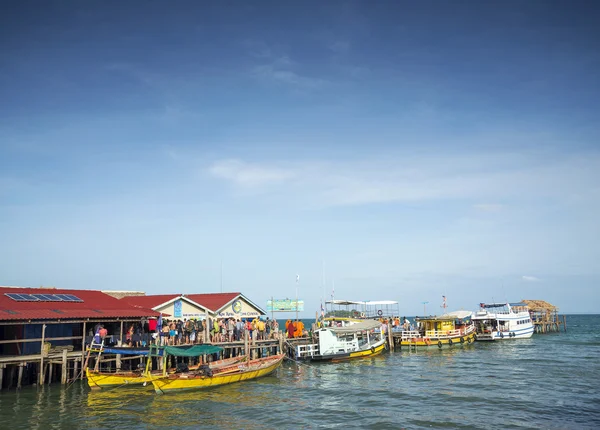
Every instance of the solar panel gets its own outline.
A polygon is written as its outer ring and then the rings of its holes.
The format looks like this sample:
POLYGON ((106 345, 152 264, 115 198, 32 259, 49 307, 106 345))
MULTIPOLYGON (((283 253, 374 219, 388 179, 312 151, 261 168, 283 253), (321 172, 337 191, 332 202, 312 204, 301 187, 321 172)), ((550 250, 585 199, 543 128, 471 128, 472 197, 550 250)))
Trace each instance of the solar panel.
POLYGON ((20 294, 12 293, 5 293, 5 295, 13 300, 18 301, 26 301, 26 300, 22 298, 20 294))
POLYGON ((40 301, 55 302, 59 302, 63 301, 68 302, 83 302, 83 300, 76 296, 71 294, 33 294, 11 293, 5 293, 5 295, 13 300, 21 302, 35 302, 40 301))
POLYGON ((63 300, 68 299, 65 301, 82 302, 83 302, 83 300, 71 294, 62 294, 63 300))
POLYGON ((61 301, 63 300, 59 298, 54 295, 46 294, 31 294, 32 297, 36 298, 41 301, 61 301))

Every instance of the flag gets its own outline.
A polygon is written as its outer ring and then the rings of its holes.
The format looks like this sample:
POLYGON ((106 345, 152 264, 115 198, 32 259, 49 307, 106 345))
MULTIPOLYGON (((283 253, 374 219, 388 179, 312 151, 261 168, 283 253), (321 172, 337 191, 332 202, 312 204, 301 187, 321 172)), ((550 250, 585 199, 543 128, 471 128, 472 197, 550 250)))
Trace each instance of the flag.
POLYGON ((159 316, 157 323, 157 330, 161 330, 162 328, 162 313, 160 313, 159 316))

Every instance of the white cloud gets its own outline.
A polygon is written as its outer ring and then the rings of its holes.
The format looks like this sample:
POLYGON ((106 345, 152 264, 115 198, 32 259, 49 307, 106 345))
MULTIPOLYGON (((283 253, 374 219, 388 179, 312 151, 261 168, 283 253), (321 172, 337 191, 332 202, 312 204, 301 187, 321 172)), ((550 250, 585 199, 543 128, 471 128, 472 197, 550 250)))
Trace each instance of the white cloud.
POLYGON ((286 169, 275 167, 265 167, 244 162, 239 160, 230 159, 216 162, 210 166, 209 173, 215 177, 231 181, 239 186, 254 188, 252 187, 262 186, 273 183, 279 183, 294 177, 294 172, 286 169))
POLYGON ((468 199, 476 201, 470 205, 478 211, 497 212, 505 208, 505 204, 476 202, 497 200, 522 202, 550 198, 567 200, 574 193, 586 195, 596 180, 596 172, 600 167, 600 158, 593 155, 580 158, 562 158, 542 164, 517 154, 496 154, 453 156, 424 156, 395 153, 384 158, 356 161, 341 161, 331 162, 313 161, 250 163, 240 160, 223 160, 213 163, 209 168, 209 173, 243 187, 259 189, 267 184, 277 183, 285 191, 293 192, 295 199, 324 206, 356 205, 374 203, 468 199))
POLYGON ((539 282, 540 280, 540 279, 534 276, 524 275, 522 276, 522 280, 523 280, 527 282, 539 282))

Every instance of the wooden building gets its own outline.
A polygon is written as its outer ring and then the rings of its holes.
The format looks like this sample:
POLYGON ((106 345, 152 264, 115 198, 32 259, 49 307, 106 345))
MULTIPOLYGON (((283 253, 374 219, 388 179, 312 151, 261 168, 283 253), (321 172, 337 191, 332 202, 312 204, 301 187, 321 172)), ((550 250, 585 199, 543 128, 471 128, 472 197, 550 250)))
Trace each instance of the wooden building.
POLYGON ((59 376, 62 383, 79 375, 86 345, 97 328, 101 324, 107 329, 110 339, 116 343, 123 339, 124 325, 138 323, 143 319, 158 317, 158 313, 151 310, 132 306, 127 303, 100 291, 90 290, 74 290, 49 288, 0 287, 0 388, 15 386, 19 388, 24 384, 51 382, 59 376))

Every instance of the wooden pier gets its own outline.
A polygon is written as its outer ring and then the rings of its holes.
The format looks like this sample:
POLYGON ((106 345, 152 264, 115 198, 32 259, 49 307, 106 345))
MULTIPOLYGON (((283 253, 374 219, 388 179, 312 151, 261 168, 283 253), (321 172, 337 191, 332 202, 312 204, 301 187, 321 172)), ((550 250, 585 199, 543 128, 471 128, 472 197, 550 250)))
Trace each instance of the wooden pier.
POLYGON ((555 306, 543 300, 521 300, 528 305, 531 318, 534 325, 534 333, 545 333, 560 332, 561 324, 565 333, 567 330, 566 316, 562 314, 562 319, 558 312, 558 307, 555 306))

